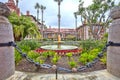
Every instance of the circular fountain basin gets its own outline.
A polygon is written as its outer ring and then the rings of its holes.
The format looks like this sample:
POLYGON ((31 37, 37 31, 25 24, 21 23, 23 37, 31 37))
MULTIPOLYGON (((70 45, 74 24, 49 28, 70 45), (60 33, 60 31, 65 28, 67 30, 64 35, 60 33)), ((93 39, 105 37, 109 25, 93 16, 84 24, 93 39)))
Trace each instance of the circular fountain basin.
POLYGON ((60 45, 60 48, 58 48, 58 45, 44 45, 46 46, 41 46, 42 49, 51 50, 71 50, 79 48, 77 46, 65 45, 60 45))
POLYGON ((60 45, 60 48, 58 48, 58 45, 44 45, 46 46, 41 46, 41 47, 35 50, 37 52, 41 54, 46 51, 47 51, 51 50, 54 51, 60 55, 65 55, 66 53, 73 52, 71 53, 75 55, 81 52, 82 50, 83 49, 79 49, 77 46, 65 45, 60 45))

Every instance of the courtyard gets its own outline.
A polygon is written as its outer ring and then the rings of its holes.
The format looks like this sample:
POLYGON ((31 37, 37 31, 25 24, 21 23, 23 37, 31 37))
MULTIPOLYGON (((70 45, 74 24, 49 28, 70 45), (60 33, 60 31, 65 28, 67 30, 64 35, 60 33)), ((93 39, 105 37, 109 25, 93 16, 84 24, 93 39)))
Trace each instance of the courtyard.
MULTIPOLYGON (((50 5, 50 4, 46 5, 44 1, 41 1, 42 4, 39 4, 39 1, 34 4, 34 9, 36 11, 36 15, 32 9, 26 11, 26 14, 21 14, 22 10, 27 8, 27 7, 33 5, 26 5, 26 7, 22 8, 21 3, 22 1, 18 0, 9 0, 5 2, 0 1, 0 54, 0 64, 4 64, 0 66, 0 80, 81 80, 99 80, 103 79, 108 80, 119 80, 120 75, 119 60, 120 60, 119 56, 119 52, 120 40, 119 35, 120 35, 119 31, 120 23, 119 25, 120 11, 120 2, 115 0, 107 0, 103 1, 99 0, 92 0, 90 4, 88 2, 88 6, 84 6, 84 2, 87 2, 82 0, 76 1, 70 1, 66 2, 62 0, 54 0, 54 2, 51 1, 51 4, 57 3, 56 5, 50 5), (65 5, 73 6, 78 5, 78 6, 70 9, 66 9, 65 5), (54 9, 55 14, 50 12, 50 10, 54 9), (57 5, 57 8, 52 7, 57 5), (40 14, 41 18, 38 18, 40 14), (54 17, 56 14, 57 18, 54 17), (52 18, 49 17, 52 16, 52 18)), ((23 1, 24 5, 25 2, 23 1)))

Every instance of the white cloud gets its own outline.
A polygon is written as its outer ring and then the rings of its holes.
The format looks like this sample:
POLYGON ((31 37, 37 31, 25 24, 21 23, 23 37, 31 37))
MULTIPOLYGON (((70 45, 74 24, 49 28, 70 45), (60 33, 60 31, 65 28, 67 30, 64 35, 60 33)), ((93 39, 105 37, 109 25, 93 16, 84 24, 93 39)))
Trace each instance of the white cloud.
MULTIPOLYGON (((26 14, 26 11, 29 10, 32 15, 36 16, 36 9, 35 11, 34 7, 37 1, 39 4, 45 5, 43 6, 46 6, 46 10, 44 12, 44 18, 46 25, 54 26, 54 27, 58 25, 58 17, 57 19, 58 11, 58 7, 57 2, 56 2, 53 0, 20 0, 19 2, 19 6, 21 10, 22 13, 25 14, 26 14)), ((75 19, 73 13, 77 11, 78 10, 79 0, 63 0, 61 3, 61 27, 70 28, 74 28, 75 24, 75 19)), ((91 1, 93 0, 83 0, 85 1, 85 5, 84 6, 91 4, 91 1)), ((7 2, 7 0, 0 0, 2 2, 7 2)), ((41 18, 41 13, 39 16, 40 20, 41 18)), ((78 25, 80 22, 81 21, 78 21, 78 25)))
POLYGON ((77 11, 78 5, 74 2, 71 0, 72 1, 68 0, 70 1, 65 1, 64 3, 64 0, 62 4, 61 2, 61 8, 64 10, 62 11, 69 12, 77 11))
POLYGON ((91 4, 92 4, 92 0, 85 0, 84 3, 84 5, 82 6, 86 7, 91 4))

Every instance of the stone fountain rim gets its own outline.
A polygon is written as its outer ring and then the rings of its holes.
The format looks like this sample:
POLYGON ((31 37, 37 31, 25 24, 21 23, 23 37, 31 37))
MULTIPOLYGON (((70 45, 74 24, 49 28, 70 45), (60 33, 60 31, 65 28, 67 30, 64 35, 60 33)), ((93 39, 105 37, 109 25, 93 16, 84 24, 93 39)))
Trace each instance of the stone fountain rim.
POLYGON ((46 50, 71 50, 78 49, 78 47, 73 45, 62 45, 60 46, 72 47, 74 48, 61 49, 58 48, 59 49, 56 49, 44 48, 46 46, 56 46, 57 47, 57 45, 46 45, 39 47, 46 50))

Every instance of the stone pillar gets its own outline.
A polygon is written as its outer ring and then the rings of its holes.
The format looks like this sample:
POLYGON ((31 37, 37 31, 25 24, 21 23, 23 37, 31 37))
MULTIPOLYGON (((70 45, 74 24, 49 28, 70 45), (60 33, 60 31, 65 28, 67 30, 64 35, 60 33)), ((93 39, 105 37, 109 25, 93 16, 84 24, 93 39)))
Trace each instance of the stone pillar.
MULTIPOLYGON (((14 74, 15 69, 14 58, 14 49, 11 45, 11 47, 6 46, 4 47, 0 47, 0 80, 4 80, 14 74)), ((7 43, 11 41, 14 41, 13 34, 12 26, 8 20, 7 17, 10 13, 10 11, 7 6, 3 3, 0 2, 0 43, 7 43)))
MULTIPOLYGON (((107 68, 108 72, 109 72, 114 75, 118 77, 120 77, 120 45, 119 47, 113 46, 109 46, 107 52, 107 68)), ((120 43, 120 7, 116 7, 112 9, 110 15, 113 20, 111 25, 109 29, 109 32, 108 41, 112 41, 116 43, 120 43)))

